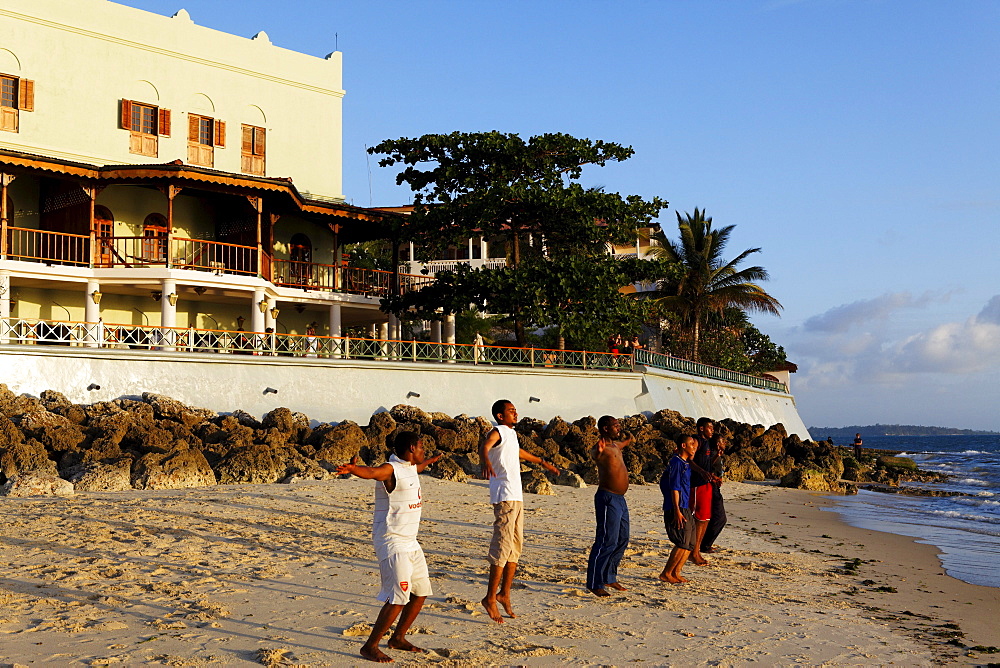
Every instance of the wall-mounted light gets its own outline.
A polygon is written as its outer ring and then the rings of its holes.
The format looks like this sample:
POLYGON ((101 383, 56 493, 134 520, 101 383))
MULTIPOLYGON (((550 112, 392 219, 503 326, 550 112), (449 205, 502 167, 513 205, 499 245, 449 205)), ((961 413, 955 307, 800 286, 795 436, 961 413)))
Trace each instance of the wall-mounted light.
POLYGON ((406 398, 408 399, 412 397, 417 398, 418 398, 422 395, 419 395, 421 394, 411 391, 407 393, 406 398))
POLYGON ((272 319, 277 320, 278 316, 280 312, 279 308, 275 307, 270 310, 270 313, 272 317, 272 319))
POLYGON ((158 302, 161 300, 162 296, 162 292, 160 291, 155 291, 151 292, 151 298, 158 302))
POLYGON ((301 304, 296 304, 294 307, 295 311, 300 314, 304 312, 305 308, 305 306, 301 304))
POLYGON ((270 387, 268 387, 264 389, 263 394, 265 395, 273 393, 273 394, 277 394, 278 390, 274 388, 270 387))
POLYGON ((208 289, 204 286, 197 286, 193 288, 194 292, 200 296, 204 294, 207 290, 208 289))
POLYGON ((243 316, 238 316, 237 319, 238 330, 243 330, 243 326, 245 321, 245 317, 243 316))
POLYGON ((265 313, 268 309, 269 304, 266 298, 258 302, 258 307, 261 313, 265 313))
POLYGON ((177 293, 172 293, 167 297, 171 306, 176 306, 179 297, 177 293))
POLYGON ((103 295, 99 290, 95 290, 90 295, 94 304, 99 305, 101 301, 103 295))

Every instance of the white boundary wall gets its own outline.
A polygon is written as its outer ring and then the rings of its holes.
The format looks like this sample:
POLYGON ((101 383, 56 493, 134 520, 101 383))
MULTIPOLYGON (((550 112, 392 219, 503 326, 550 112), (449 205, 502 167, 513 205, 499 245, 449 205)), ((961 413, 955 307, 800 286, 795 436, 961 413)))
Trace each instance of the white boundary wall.
POLYGON ((33 346, 0 346, 0 380, 16 393, 36 395, 47 389, 59 391, 75 403, 84 404, 153 392, 223 413, 240 409, 259 416, 281 405, 304 413, 317 422, 352 420, 365 425, 372 414, 402 403, 448 414, 487 415, 494 400, 502 398, 513 400, 521 415, 547 420, 557 415, 569 420, 606 414, 621 416, 669 408, 689 417, 705 416, 767 426, 781 422, 789 433, 810 438, 790 394, 783 394, 656 369, 633 372, 617 372, 448 364, 248 356, 208 353, 191 354, 33 346))

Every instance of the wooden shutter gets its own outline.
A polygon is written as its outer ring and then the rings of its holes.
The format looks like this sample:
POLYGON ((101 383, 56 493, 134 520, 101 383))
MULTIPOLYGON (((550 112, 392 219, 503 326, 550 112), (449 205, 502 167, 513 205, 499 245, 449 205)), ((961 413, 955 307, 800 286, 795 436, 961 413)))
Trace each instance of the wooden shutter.
POLYGON ((159 111, 159 117, 158 130, 160 135, 166 136, 170 136, 171 132, 171 113, 169 109, 161 109, 159 111))
POLYGON ((121 101, 121 129, 132 130, 132 101, 123 99, 121 101))
POLYGON ((245 124, 242 127, 242 152, 245 154, 252 154, 253 146, 253 127, 245 124))
POLYGON ((194 114, 189 114, 189 126, 188 141, 193 142, 197 142, 199 139, 199 125, 200 117, 194 114))
POLYGON ((265 153, 265 130, 262 128, 257 128, 253 134, 253 155, 258 156, 263 156, 265 153))
POLYGON ((29 112, 34 111, 34 81, 23 79, 19 79, 18 109, 29 112))
POLYGON ((224 121, 219 120, 215 120, 214 137, 214 141, 215 145, 221 148, 225 148, 226 143, 225 138, 226 125, 224 121))

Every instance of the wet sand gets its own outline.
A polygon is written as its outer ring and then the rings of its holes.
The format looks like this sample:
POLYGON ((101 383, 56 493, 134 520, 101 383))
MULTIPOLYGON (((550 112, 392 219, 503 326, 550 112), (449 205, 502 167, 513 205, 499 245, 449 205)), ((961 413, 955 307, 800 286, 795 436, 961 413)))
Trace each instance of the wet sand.
MULTIPOLYGON (((687 585, 666 585, 656 579, 670 549, 662 524, 660 491, 654 486, 633 487, 628 494, 632 517, 632 542, 619 573, 628 591, 598 600, 584 589, 585 566, 593 531, 592 489, 555 488, 556 496, 526 495, 526 547, 513 599, 518 618, 494 625, 478 603, 484 594, 485 556, 492 518, 485 482, 453 483, 423 476, 424 516, 421 535, 435 589, 409 637, 426 655, 388 651, 401 665, 744 665, 983 664, 994 658, 946 643, 959 627, 966 645, 1000 645, 995 622, 1000 606, 1000 589, 967 585, 944 574, 933 548, 902 537, 850 527, 822 508, 826 497, 762 484, 725 483, 730 523, 709 566, 686 565, 687 585), (863 560, 854 573, 842 567, 856 558, 863 560)), ((357 655, 379 608, 377 566, 370 540, 372 482, 352 479, 282 485, 230 486, 163 492, 84 493, 68 499, 0 499, 0 664, 229 666, 270 665, 328 666, 371 665, 357 655)))

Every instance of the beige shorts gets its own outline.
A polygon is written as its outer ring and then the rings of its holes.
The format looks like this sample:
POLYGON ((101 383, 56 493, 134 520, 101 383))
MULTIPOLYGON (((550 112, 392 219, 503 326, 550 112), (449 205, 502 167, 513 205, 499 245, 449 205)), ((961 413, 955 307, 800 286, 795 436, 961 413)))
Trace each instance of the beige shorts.
POLYGON ((509 562, 518 563, 523 547, 523 530, 524 520, 523 503, 519 501, 504 501, 493 505, 495 518, 493 534, 488 555, 488 560, 491 565, 502 566, 509 562))
POLYGON ((381 582, 381 588, 377 598, 381 601, 395 605, 404 605, 409 602, 411 594, 416 597, 428 596, 432 594, 426 562, 422 550, 392 554, 379 562, 381 582))

